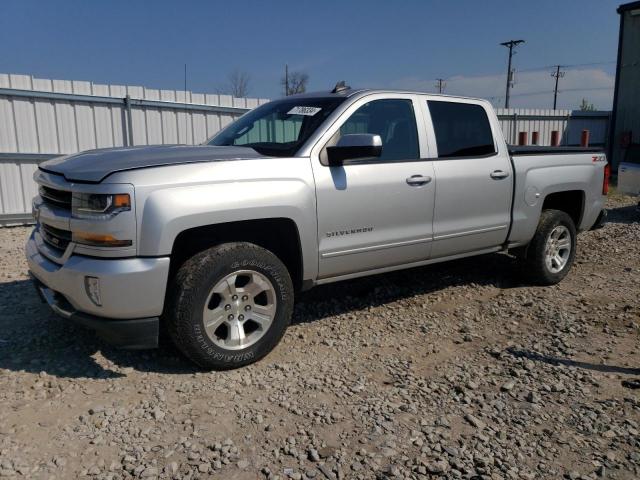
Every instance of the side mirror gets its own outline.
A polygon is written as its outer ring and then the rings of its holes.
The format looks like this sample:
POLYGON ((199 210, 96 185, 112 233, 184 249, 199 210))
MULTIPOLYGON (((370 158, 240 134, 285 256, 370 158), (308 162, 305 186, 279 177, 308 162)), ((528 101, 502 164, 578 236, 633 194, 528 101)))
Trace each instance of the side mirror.
POLYGON ((345 160, 352 159, 379 157, 382 153, 382 141, 380 135, 370 134, 348 134, 342 136, 336 145, 327 147, 327 155, 329 166, 339 166, 343 164, 345 160))

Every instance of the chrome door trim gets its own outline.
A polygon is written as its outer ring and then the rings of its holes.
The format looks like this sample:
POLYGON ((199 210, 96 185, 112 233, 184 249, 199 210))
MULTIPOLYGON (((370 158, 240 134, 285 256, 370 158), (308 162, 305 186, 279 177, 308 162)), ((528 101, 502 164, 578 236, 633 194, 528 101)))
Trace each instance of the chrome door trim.
POLYGON ((460 232, 456 233, 437 236, 434 237, 434 240, 438 240, 454 238, 476 234, 482 233, 486 233, 500 230, 507 229, 508 225, 501 225, 497 226, 460 232))
POLYGON ((352 249, 328 252, 322 253, 321 256, 323 258, 329 258, 339 256, 372 251, 380 250, 402 246, 405 246, 423 243, 428 243, 433 240, 430 238, 420 238, 412 240, 374 245, 365 247, 361 247, 352 249))

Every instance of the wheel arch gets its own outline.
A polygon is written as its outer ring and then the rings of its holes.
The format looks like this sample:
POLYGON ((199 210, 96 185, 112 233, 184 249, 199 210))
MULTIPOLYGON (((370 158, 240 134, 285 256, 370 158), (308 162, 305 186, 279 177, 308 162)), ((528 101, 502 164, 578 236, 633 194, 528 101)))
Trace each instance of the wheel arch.
POLYGON ((586 195, 584 190, 567 190, 549 193, 545 197, 542 204, 541 211, 552 209, 562 211, 568 214, 574 222, 576 229, 579 229, 584 213, 586 195))
POLYGON ((172 245, 169 277, 170 281, 182 264, 194 255, 213 246, 230 242, 249 242, 271 251, 284 263, 288 270, 295 288, 299 290, 302 286, 304 274, 304 263, 301 239, 299 230, 295 221, 289 218, 281 217, 244 220, 197 226, 182 230, 176 237, 172 245))

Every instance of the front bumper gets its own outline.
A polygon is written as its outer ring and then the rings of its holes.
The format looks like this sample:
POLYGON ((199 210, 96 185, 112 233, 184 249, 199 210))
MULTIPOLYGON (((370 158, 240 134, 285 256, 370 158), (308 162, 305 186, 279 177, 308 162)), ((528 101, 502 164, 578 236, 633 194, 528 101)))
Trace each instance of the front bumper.
POLYGON ((56 263, 41 254, 38 247, 42 242, 38 232, 34 231, 26 244, 26 256, 30 271, 43 298, 57 314, 95 330, 108 341, 118 346, 132 348, 147 348, 157 346, 159 318, 163 309, 170 262, 169 257, 149 258, 102 259, 71 255, 61 264, 56 263), (85 289, 85 276, 97 277, 100 282, 101 306, 95 305, 89 298, 85 289))
POLYGON ((159 329, 159 317, 154 317, 126 320, 118 320, 108 319, 75 311, 65 298, 42 283, 36 277, 32 276, 36 289, 42 300, 49 305, 54 312, 62 317, 92 330, 100 337, 115 347, 130 349, 143 349, 154 348, 158 347, 159 329))

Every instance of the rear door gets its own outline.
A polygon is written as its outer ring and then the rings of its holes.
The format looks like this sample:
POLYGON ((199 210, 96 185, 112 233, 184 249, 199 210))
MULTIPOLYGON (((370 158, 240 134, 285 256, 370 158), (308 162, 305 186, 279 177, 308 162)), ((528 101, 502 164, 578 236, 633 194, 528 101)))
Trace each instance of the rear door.
POLYGON ((633 195, 640 195, 640 144, 632 144, 628 148, 623 161, 619 164, 618 173, 618 181, 617 183, 618 189, 621 193, 633 195))
POLYGON ((495 115, 489 115, 487 109, 491 107, 480 101, 438 97, 429 97, 426 102, 431 136, 435 141, 437 153, 434 163, 436 183, 436 195, 434 213, 434 240, 431 254, 433 258, 480 250, 497 246, 506 241, 510 219, 513 178, 511 162, 504 142, 495 140, 501 132, 495 115))
POLYGON ((312 151, 311 158, 316 187, 319 259, 319 277, 325 278, 405 264, 428 259, 432 237, 432 220, 435 188, 433 162, 428 157, 423 114, 416 117, 415 111, 420 112, 420 97, 409 94, 373 94, 355 101, 327 131, 312 151), (342 166, 329 167, 326 160, 326 147, 336 144, 342 134, 367 133, 380 135, 383 143, 382 157, 346 161, 342 166))

